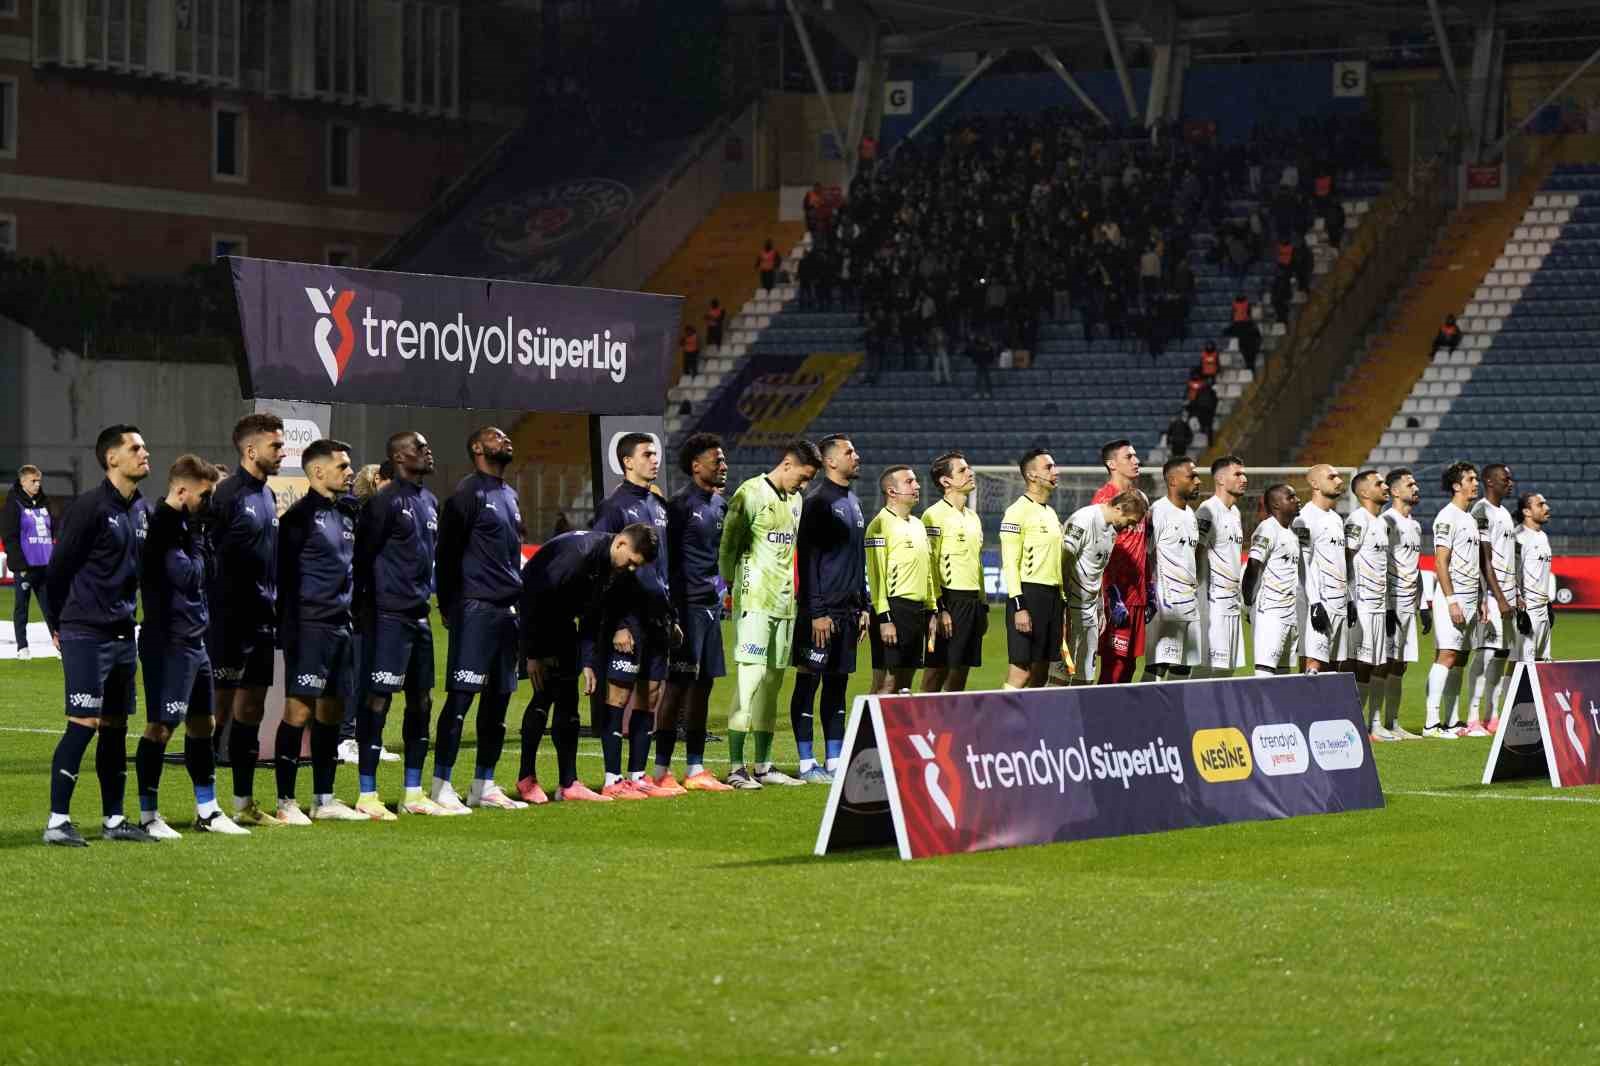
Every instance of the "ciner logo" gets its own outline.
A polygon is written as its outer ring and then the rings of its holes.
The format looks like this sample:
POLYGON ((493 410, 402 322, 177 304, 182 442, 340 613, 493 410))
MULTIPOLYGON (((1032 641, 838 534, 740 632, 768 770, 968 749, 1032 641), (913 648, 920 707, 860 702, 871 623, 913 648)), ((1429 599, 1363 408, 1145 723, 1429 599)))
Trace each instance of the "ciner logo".
POLYGON ((331 383, 337 387, 347 366, 354 347, 355 333, 348 317, 348 310, 356 295, 352 289, 337 292, 330 286, 325 292, 308 286, 305 290, 312 305, 319 316, 314 331, 314 341, 317 352, 331 383), (330 346, 329 337, 336 325, 339 332, 337 349, 330 346))
MULTIPOLYGON (((957 818, 954 805, 942 787, 941 772, 943 764, 949 761, 950 738, 948 734, 937 735, 930 731, 926 735, 910 734, 908 739, 919 756, 925 761, 923 781, 933 804, 950 828, 956 828, 957 818)), ((952 780, 957 777, 952 767, 952 780)))
POLYGON ((1250 776, 1253 769, 1253 762, 1249 746, 1243 733, 1234 726, 1199 730, 1192 736, 1192 754, 1198 770, 1205 781, 1213 783, 1241 780, 1250 776))

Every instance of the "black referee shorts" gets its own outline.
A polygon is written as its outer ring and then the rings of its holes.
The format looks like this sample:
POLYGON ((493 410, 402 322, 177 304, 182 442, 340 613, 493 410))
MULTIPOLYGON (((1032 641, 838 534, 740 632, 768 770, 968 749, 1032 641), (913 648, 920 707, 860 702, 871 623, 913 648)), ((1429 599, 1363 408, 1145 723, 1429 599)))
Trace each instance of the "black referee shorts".
POLYGON ((1053 662, 1059 658, 1063 629, 1064 600, 1058 587, 1023 582, 1021 596, 1024 606, 1030 615, 1031 634, 1018 633, 1015 624, 1016 605, 1009 599, 1007 604, 1008 660, 1012 666, 1026 667, 1032 664, 1053 662))
POLYGON ((888 600, 889 613, 897 631, 895 645, 884 645, 879 624, 875 619, 871 625, 870 632, 872 669, 879 670, 914 669, 923 666, 926 645, 929 611, 924 602, 893 597, 888 600))
POLYGON ((981 666, 983 641, 987 630, 988 607, 982 592, 977 590, 948 590, 944 591, 944 601, 952 619, 953 631, 951 637, 946 637, 941 626, 937 633, 934 650, 926 656, 926 665, 930 668, 969 668, 981 666))

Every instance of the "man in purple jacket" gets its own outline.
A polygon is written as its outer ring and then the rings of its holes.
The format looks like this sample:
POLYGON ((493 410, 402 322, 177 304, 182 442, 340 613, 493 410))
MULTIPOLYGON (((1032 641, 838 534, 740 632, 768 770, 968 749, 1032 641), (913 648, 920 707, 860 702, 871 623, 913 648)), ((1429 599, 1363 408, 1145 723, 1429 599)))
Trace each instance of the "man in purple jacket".
POLYGON ((19 660, 30 659, 27 631, 30 597, 37 597, 42 615, 48 611, 44 576, 54 545, 52 521, 42 486, 42 473, 37 466, 25 465, 19 469, 17 478, 7 495, 0 516, 0 542, 4 542, 7 565, 16 579, 13 618, 19 660))

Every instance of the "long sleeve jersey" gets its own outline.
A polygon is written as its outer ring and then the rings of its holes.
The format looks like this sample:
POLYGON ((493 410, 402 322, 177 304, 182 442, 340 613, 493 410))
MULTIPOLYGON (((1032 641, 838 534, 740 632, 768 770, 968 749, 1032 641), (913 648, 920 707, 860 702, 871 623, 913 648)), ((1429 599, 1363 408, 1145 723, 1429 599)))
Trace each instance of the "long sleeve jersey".
POLYGON ((439 503, 430 491, 415 483, 397 478, 363 502, 357 524, 355 547, 355 603, 357 608, 414 618, 426 617, 433 588, 433 571, 439 520, 439 503))
POLYGON ((277 583, 275 569, 279 523, 276 496, 269 485, 241 468, 220 482, 212 495, 211 510, 215 524, 213 543, 217 556, 215 571, 208 590, 210 616, 243 626, 268 626, 274 618, 277 583))
POLYGON ((497 476, 478 472, 464 478, 442 509, 435 552, 435 578, 440 611, 447 617, 453 616, 465 599, 472 599, 503 606, 514 604, 521 594, 521 518, 516 491, 497 476))
POLYGON ((556 655, 561 650, 551 645, 554 640, 566 638, 575 619, 579 621, 579 664, 590 664, 599 602, 611 575, 610 552, 614 534, 592 531, 573 531, 556 536, 539 548, 524 566, 519 625, 524 657, 541 658, 556 655))
POLYGON ((671 498, 666 505, 668 580, 675 611, 681 617, 691 607, 709 607, 717 604, 718 556, 727 503, 720 493, 706 491, 691 482, 671 498))
POLYGON ((144 612, 144 631, 162 641, 192 642, 204 637, 209 621, 206 587, 208 572, 208 545, 195 517, 173 508, 162 499, 150 514, 148 532, 142 551, 140 582, 144 612))
POLYGON ((281 635, 291 632, 303 622, 335 626, 350 624, 353 593, 354 521, 350 505, 341 500, 331 499, 310 491, 285 512, 280 530, 278 568, 280 583, 278 599, 278 622, 281 635))
POLYGON ((630 623, 669 624, 675 620, 669 576, 669 525, 665 502, 648 487, 624 482, 598 505, 591 530, 614 535, 630 524, 641 523, 654 526, 661 541, 656 560, 640 567, 632 579, 615 582, 608 597, 607 614, 614 621, 630 623))
POLYGON ((803 505, 799 493, 781 493, 764 474, 745 480, 729 501, 719 552, 719 573, 733 590, 734 600, 741 610, 758 612, 779 619, 793 619, 797 613, 793 570, 795 542, 803 505))
POLYGON ((851 489, 824 479, 803 502, 798 544, 800 612, 811 619, 857 613, 868 608, 866 545, 866 524, 859 500, 851 489))
POLYGON ((65 513, 60 538, 47 568, 48 612, 46 619, 51 631, 65 638, 102 640, 132 636, 136 616, 141 546, 148 529, 148 513, 137 490, 127 499, 106 479, 100 485, 78 496, 65 513))

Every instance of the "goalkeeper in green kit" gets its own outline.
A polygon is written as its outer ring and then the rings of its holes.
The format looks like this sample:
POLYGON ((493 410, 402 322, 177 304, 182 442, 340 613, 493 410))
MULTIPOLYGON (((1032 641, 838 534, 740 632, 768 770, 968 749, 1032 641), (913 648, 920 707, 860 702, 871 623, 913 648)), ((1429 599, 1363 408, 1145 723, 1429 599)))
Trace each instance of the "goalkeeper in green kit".
POLYGON ((795 440, 786 447, 780 464, 767 474, 751 478, 740 485, 727 504, 719 553, 719 572, 732 590, 738 701, 729 719, 730 772, 726 782, 738 789, 758 789, 768 784, 799 785, 804 783, 772 767, 771 756, 783 671, 789 666, 796 606, 794 579, 795 547, 802 507, 801 492, 823 463, 817 447, 810 440, 795 440), (745 743, 754 734, 754 772, 745 763, 745 743))

